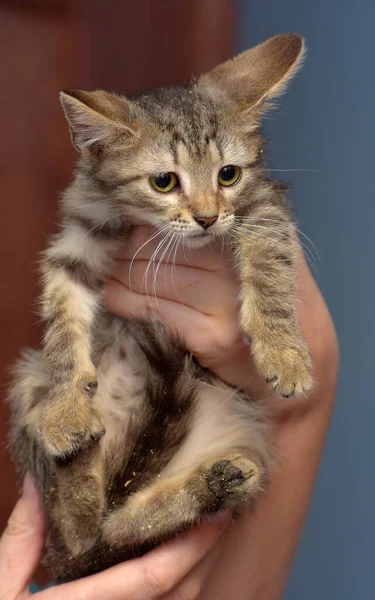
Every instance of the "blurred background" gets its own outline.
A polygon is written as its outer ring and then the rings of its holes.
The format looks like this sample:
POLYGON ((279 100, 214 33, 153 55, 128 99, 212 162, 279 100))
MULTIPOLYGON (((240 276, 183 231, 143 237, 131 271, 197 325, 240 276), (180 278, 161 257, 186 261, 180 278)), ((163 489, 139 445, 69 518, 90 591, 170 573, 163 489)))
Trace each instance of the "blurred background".
MULTIPOLYGON (((300 229, 312 239, 321 254, 320 261, 310 243, 305 240, 317 262, 319 284, 333 314, 341 345, 341 371, 336 408, 307 524, 285 596, 285 600, 354 600, 372 600, 375 596, 375 570, 373 566, 373 541, 375 537, 375 479, 373 474, 375 402, 371 381, 375 327, 374 230, 375 208, 372 175, 375 94, 373 26, 375 14, 374 0, 313 0, 136 0, 0 0, 1 141, 0 148, 0 304, 1 334, 0 355, 1 391, 7 382, 7 369, 23 345, 36 345, 40 336, 34 302, 37 292, 36 261, 49 233, 54 232, 58 197, 70 177, 74 155, 56 94, 63 88, 106 89, 130 92, 157 85, 180 83, 274 34, 293 31, 305 35, 309 49, 305 66, 275 112, 267 118, 266 129, 271 141, 269 151, 274 176, 292 183, 292 199, 300 229)), ((16 497, 15 480, 3 440, 0 451, 0 525, 2 529, 16 497)), ((7 424, 6 407, 0 407, 0 438, 5 441, 7 424)))

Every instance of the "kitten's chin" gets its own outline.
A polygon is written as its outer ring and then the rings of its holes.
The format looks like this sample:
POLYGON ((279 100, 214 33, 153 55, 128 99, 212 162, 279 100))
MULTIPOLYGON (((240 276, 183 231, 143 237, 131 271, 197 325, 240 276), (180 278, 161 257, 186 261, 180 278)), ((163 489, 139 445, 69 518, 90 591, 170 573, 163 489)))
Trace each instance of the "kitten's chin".
POLYGON ((206 246, 214 240, 214 236, 211 234, 205 234, 190 236, 184 236, 183 239, 183 244, 189 248, 200 248, 204 246, 206 246))

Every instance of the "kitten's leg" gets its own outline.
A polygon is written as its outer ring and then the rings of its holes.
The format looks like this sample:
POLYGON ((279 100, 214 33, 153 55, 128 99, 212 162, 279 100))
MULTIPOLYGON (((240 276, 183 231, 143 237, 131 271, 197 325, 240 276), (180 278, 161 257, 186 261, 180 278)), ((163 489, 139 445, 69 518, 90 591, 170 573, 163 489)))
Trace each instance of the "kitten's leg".
MULTIPOLYGON (((263 409, 221 383, 207 384, 197 381, 194 411, 183 442, 164 468, 148 487, 136 492, 127 498, 123 507, 110 514, 104 521, 104 535, 109 544, 119 546, 125 543, 135 543, 149 539, 159 540, 196 522, 203 516, 227 507, 237 508, 240 504, 251 502, 264 488, 270 463, 270 449, 266 438, 263 409)), ((124 495, 132 482, 124 481, 124 495)))
POLYGON ((42 266, 44 279, 44 288, 42 296, 42 316, 46 323, 46 331, 44 339, 43 350, 48 374, 49 392, 44 411, 42 430, 42 438, 47 453, 59 457, 68 456, 84 444, 103 435, 104 431, 100 415, 92 407, 91 399, 96 387, 96 373, 90 356, 91 350, 91 331, 106 274, 110 268, 112 257, 119 243, 112 232, 103 230, 84 219, 71 216, 66 218, 64 227, 45 254, 42 266))
POLYGON ((197 467, 175 477, 157 480, 149 489, 137 493, 129 498, 124 506, 106 517, 103 528, 104 538, 110 546, 120 547, 126 544, 137 544, 152 539, 164 539, 174 533, 192 525, 205 516, 226 508, 235 508, 244 503, 248 504, 262 491, 262 467, 251 457, 240 451, 208 458, 197 467))
MULTIPOLYGON (((67 550, 71 555, 79 554, 93 545, 99 532, 105 503, 103 465, 100 445, 96 444, 82 451, 70 463, 60 464, 46 456, 40 444, 40 430, 44 404, 48 388, 48 377, 41 351, 30 350, 17 364, 14 370, 15 379, 8 398, 11 408, 10 435, 10 445, 20 479, 24 477, 27 471, 31 472, 41 493, 47 517, 54 533, 59 532, 63 539, 67 550)), ((49 527, 48 536, 52 535, 49 527)), ((48 543, 54 545, 56 541, 48 543)))
POLYGON ((106 507, 105 484, 105 479, 103 467, 103 459, 100 444, 98 443, 80 451, 73 459, 67 463, 55 464, 50 490, 46 499, 48 510, 48 514, 57 530, 63 538, 67 550, 71 556, 78 556, 90 549, 96 542, 99 536, 104 512, 106 507))
POLYGON ((256 213, 257 220, 253 216, 246 227, 237 231, 238 247, 237 257, 242 289, 241 326, 251 341, 253 355, 260 373, 275 389, 282 396, 287 397, 306 393, 312 386, 312 363, 310 353, 298 322, 296 299, 297 250, 294 229, 285 212, 281 212, 268 205, 256 213))
POLYGON ((15 464, 20 483, 28 471, 32 473, 42 493, 49 488, 51 475, 51 462, 41 450, 39 442, 43 405, 47 394, 48 386, 47 376, 41 351, 31 350, 26 350, 23 354, 22 358, 17 361, 13 369, 13 381, 8 393, 7 400, 10 406, 9 439, 10 450, 15 464))

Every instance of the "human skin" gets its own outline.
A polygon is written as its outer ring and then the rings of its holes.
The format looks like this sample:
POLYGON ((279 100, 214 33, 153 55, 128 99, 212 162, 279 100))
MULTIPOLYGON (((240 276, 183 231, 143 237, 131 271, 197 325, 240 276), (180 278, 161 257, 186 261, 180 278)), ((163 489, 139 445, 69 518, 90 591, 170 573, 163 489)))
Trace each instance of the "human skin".
MULTIPOLYGON (((216 518, 210 520, 177 539, 160 547, 143 557, 120 564, 101 573, 69 583, 47 589, 34 595, 35 600, 156 600, 160 598, 182 598, 187 586, 195 587, 206 578, 217 556, 215 545, 230 521, 230 513, 226 512, 216 518)), ((17 503, 0 540, 0 600, 24 600, 31 597, 29 586, 34 572, 39 562, 43 541, 44 522, 39 495, 34 483, 28 473, 24 483, 22 496, 17 503)))
MULTIPOLYGON (((227 382, 246 391, 251 397, 269 406, 271 422, 270 438, 276 449, 277 458, 266 494, 258 500, 256 511, 245 511, 228 526, 228 514, 224 515, 223 521, 210 523, 140 559, 115 567, 100 574, 68 585, 72 587, 63 594, 64 586, 39 593, 39 597, 49 600, 68 597, 93 600, 100 597, 114 600, 163 598, 167 600, 279 600, 282 596, 306 515, 333 406, 338 368, 338 350, 336 336, 328 310, 301 254, 299 262, 298 312, 314 361, 315 387, 307 397, 281 399, 273 395, 266 384, 257 374, 251 358, 250 349, 238 327, 238 280, 230 257, 220 243, 199 250, 171 252, 160 265, 154 287, 153 266, 148 269, 148 278, 144 277, 148 262, 157 244, 158 238, 146 244, 136 256, 129 275, 129 269, 134 255, 153 233, 149 227, 136 227, 118 258, 106 292, 106 304, 111 311, 121 316, 149 316, 162 319, 184 339, 187 347, 203 365, 227 382)), ((20 500, 21 508, 29 506, 28 517, 24 515, 23 529, 27 531, 32 519, 37 525, 29 540, 29 566, 24 561, 22 570, 18 562, 9 576, 10 556, 18 556, 21 548, 12 547, 18 535, 6 533, 0 544, 0 591, 4 581, 11 580, 20 589, 1 596, 5 600, 13 600, 26 597, 25 584, 37 563, 42 542, 42 519, 33 490, 29 500, 20 500), (16 578, 24 585, 21 590, 16 578)))
POLYGON ((237 324, 239 283, 230 257, 221 244, 190 251, 178 251, 176 257, 166 255, 167 264, 159 267, 155 288, 153 288, 153 270, 150 266, 147 286, 144 277, 147 264, 157 244, 157 239, 145 245, 137 255, 131 270, 131 291, 129 287, 129 269, 133 255, 151 234, 151 230, 141 227, 134 232, 129 244, 123 248, 107 290, 106 303, 111 311, 122 316, 161 316, 168 326, 182 336, 188 349, 197 357, 201 364, 229 383, 246 391, 249 396, 265 403, 270 409, 272 427, 270 436, 277 453, 276 464, 266 493, 258 502, 255 512, 244 511, 226 532, 218 544, 219 555, 211 572, 200 584, 202 588, 200 596, 194 589, 189 597, 204 600, 278 600, 282 597, 308 509, 333 408, 338 371, 339 355, 336 333, 327 307, 300 251, 298 267, 298 291, 297 308, 301 325, 313 356, 315 385, 307 397, 281 399, 272 394, 267 385, 257 374, 247 345, 237 324), (173 270, 171 257, 176 265, 173 270), (154 292, 158 299, 156 305, 154 292))

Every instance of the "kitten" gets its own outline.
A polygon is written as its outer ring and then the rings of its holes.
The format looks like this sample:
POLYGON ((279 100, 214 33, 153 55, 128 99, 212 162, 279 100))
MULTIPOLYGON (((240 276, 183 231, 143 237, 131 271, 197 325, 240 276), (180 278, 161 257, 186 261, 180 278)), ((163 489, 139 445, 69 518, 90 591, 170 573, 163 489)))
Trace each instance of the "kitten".
POLYGON ((281 93, 301 62, 304 47, 301 37, 281 34, 221 65, 188 86, 153 90, 130 99, 103 91, 62 91, 61 100, 80 159, 74 179, 62 199, 61 229, 45 253, 42 263, 43 283, 41 306, 45 329, 42 351, 27 351, 16 367, 16 380, 10 395, 12 413, 11 444, 20 476, 30 469, 41 489, 47 517, 46 561, 59 579, 66 580, 98 571, 123 559, 138 555, 208 514, 250 502, 263 490, 269 466, 269 451, 261 407, 199 368, 180 342, 161 325, 145 321, 129 322, 107 314, 102 305, 102 289, 115 255, 138 216, 154 225, 164 241, 173 233, 191 246, 200 247, 223 235, 230 238, 241 282, 240 325, 248 338, 258 370, 281 397, 306 393, 312 386, 312 362, 296 316, 296 242, 284 188, 268 179, 263 161, 260 119, 270 100, 281 93))

